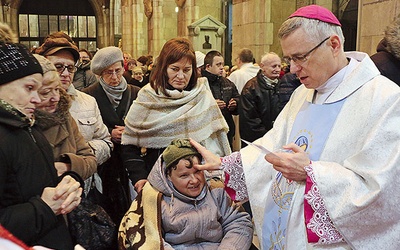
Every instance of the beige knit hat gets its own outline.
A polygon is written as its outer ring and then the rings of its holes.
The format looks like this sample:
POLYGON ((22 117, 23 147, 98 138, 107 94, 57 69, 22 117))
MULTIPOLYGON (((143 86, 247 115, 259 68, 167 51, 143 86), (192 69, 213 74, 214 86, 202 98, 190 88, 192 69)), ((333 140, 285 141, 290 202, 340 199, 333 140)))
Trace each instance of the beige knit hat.
POLYGON ((41 66, 44 74, 48 72, 53 71, 57 72, 57 71, 53 63, 52 63, 46 58, 45 57, 38 54, 33 54, 33 56, 37 59, 41 66))
POLYGON ((102 72, 107 68, 115 63, 119 61, 121 61, 121 62, 123 66, 123 53, 120 48, 112 46, 110 46, 101 49, 97 51, 93 58, 91 62, 91 71, 97 75, 101 75, 102 72))

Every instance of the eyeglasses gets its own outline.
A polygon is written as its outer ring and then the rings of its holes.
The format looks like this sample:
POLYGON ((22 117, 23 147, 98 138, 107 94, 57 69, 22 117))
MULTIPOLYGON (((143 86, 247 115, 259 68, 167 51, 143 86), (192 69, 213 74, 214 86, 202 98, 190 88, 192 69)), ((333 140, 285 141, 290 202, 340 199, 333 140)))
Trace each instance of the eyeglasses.
POLYGON ((69 73, 72 73, 76 72, 77 69, 76 68, 74 65, 69 65, 55 64, 55 65, 57 72, 62 73, 65 71, 66 68, 69 73))
POLYGON ((296 55, 292 57, 283 57, 283 61, 289 65, 291 65, 290 64, 292 60, 295 64, 300 65, 307 61, 309 59, 309 55, 315 50, 318 48, 326 41, 330 38, 330 36, 326 38, 321 42, 306 53, 302 55, 296 55))
POLYGON ((122 75, 123 71, 124 72, 123 68, 120 68, 120 69, 105 71, 102 73, 108 77, 112 77, 115 73, 118 76, 122 75))

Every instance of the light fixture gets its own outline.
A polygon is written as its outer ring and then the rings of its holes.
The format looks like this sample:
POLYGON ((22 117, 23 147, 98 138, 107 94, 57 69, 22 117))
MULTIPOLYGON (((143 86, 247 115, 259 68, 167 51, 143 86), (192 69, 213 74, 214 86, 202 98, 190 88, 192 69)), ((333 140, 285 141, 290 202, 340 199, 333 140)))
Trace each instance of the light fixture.
POLYGON ((179 11, 179 7, 175 7, 175 12, 178 13, 179 11))

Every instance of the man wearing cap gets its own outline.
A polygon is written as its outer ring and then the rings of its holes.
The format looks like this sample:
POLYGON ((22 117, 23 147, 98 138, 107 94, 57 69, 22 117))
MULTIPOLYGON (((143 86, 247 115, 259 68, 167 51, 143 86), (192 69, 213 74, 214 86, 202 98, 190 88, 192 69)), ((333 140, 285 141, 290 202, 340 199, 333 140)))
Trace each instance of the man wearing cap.
POLYGON ((210 155, 196 143, 207 163, 202 169, 222 168, 229 175, 227 187, 236 190, 235 198, 247 193, 251 202, 257 234, 264 249, 397 249, 400 241, 400 214, 398 210, 400 195, 395 184, 400 173, 400 129, 400 88, 381 74, 367 54, 360 52, 344 52, 341 24, 331 11, 316 5, 311 5, 299 9, 284 22, 278 32, 285 61, 290 62, 290 71, 296 74, 302 84, 296 90, 268 133, 254 143, 277 153, 271 154, 252 145, 221 160, 210 155))
POLYGON ((207 53, 204 59, 204 70, 202 71, 202 75, 207 78, 211 91, 229 127, 229 130, 227 135, 231 149, 232 149, 233 138, 235 134, 235 124, 232 115, 238 115, 238 106, 240 95, 234 83, 222 76, 224 69, 224 59, 221 53, 214 50, 207 53))
POLYGON ((72 98, 71 106, 69 111, 75 120, 81 133, 92 149, 96 157, 98 165, 103 164, 110 156, 112 148, 112 143, 110 139, 110 135, 107 128, 104 124, 98 107, 95 99, 89 95, 75 89, 74 85, 72 83, 74 75, 76 71, 75 63, 78 61, 80 56, 77 47, 72 43, 72 39, 62 32, 57 32, 48 36, 42 45, 34 51, 36 53, 44 56, 54 64, 59 73, 62 86, 72 98))

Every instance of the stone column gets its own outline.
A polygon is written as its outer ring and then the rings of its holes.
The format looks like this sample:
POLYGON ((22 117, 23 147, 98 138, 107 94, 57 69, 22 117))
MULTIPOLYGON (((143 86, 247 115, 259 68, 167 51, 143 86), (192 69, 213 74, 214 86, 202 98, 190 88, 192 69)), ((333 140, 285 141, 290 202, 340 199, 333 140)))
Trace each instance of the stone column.
POLYGON ((122 50, 129 53, 136 59, 142 55, 148 55, 147 30, 147 18, 145 14, 144 5, 143 0, 125 0, 122 4, 121 8, 122 14, 122 50))
POLYGON ((157 57, 162 47, 166 41, 172 38, 177 36, 177 14, 175 11, 175 4, 174 0, 153 0, 153 14, 149 20, 148 27, 149 54, 154 55, 152 56, 157 57))
POLYGON ((267 0, 254 0, 250 1, 242 0, 233 0, 232 35, 232 40, 233 44, 232 51, 232 63, 235 64, 234 59, 236 57, 239 50, 245 47, 251 49, 257 62, 259 62, 263 54, 272 51, 281 55, 281 50, 277 34, 279 27, 283 22, 296 8, 296 1, 288 0, 277 1, 267 0))

